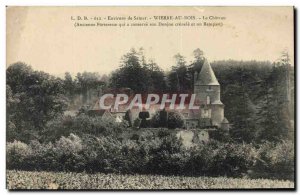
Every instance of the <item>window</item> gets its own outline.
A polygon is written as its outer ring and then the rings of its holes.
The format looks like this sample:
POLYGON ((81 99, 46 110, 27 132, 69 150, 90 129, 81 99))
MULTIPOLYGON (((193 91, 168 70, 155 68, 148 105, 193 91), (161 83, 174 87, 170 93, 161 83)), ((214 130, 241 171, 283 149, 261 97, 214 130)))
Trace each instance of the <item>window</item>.
POLYGON ((208 116, 208 110, 205 109, 204 112, 205 116, 208 116))
POLYGON ((205 90, 208 91, 213 91, 212 86, 207 86, 209 87, 205 90))
POLYGON ((209 110, 207 109, 203 109, 202 112, 202 118, 209 118, 209 110))
POLYGON ((210 96, 207 96, 206 103, 206 104, 210 104, 210 96))

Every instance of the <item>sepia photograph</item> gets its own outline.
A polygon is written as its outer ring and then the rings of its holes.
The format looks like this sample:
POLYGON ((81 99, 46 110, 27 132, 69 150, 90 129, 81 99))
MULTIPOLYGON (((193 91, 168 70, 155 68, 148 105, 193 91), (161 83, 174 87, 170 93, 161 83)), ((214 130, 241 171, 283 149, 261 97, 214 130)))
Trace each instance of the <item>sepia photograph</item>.
POLYGON ((23 190, 180 190, 295 190, 295 144, 295 89, 294 6, 246 6, 242 7, 218 6, 90 6, 6 6, 6 185, 8 191, 23 190))

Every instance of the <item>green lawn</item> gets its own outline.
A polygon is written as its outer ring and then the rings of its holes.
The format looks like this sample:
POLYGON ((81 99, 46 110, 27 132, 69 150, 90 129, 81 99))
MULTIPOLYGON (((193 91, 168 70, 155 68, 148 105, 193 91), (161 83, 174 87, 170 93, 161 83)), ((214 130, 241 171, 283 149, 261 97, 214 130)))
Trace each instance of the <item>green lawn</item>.
POLYGON ((237 188, 241 189, 258 188, 294 188, 294 183, 290 181, 286 181, 262 179, 238 179, 222 177, 183 177, 177 176, 173 177, 165 176, 143 175, 130 175, 108 174, 104 174, 100 173, 96 174, 76 173, 67 173, 61 172, 57 173, 49 172, 36 172, 16 171, 12 170, 7 172, 7 188, 10 189, 216 189, 231 188, 235 189, 237 188))

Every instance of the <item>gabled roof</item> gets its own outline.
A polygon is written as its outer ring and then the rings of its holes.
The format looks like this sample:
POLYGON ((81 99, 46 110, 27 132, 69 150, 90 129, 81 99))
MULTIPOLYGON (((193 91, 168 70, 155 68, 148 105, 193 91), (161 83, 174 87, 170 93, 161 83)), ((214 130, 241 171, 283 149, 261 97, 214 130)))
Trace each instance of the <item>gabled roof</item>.
POLYGON ((219 85, 218 81, 211 66, 207 60, 206 58, 205 60, 201 70, 199 74, 196 83, 198 85, 219 85))

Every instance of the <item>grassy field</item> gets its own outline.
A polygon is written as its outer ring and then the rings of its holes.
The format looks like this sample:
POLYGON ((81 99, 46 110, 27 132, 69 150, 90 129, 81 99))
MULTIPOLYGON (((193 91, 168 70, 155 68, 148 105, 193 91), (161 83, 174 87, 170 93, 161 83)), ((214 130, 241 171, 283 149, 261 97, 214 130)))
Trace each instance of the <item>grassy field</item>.
POLYGON ((222 177, 180 177, 178 176, 174 177, 162 176, 140 175, 129 175, 109 174, 105 174, 67 173, 61 172, 57 173, 49 172, 35 172, 15 171, 7 171, 7 188, 11 190, 16 189, 225 189, 232 188, 236 189, 263 188, 294 188, 294 183, 290 181, 286 181, 262 179, 238 179, 222 177))

